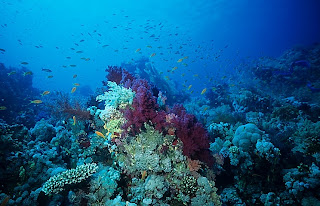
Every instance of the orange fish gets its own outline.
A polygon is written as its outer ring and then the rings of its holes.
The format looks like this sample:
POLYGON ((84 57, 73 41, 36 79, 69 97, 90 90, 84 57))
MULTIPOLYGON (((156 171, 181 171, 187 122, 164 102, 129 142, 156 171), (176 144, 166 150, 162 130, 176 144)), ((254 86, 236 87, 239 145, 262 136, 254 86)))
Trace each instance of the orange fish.
POLYGON ((95 131, 95 134, 103 138, 105 138, 105 137, 101 132, 97 131, 95 131))
POLYGON ((50 91, 45 91, 40 95, 43 96, 50 94, 50 91))
POLYGON ((204 88, 201 93, 202 96, 205 92, 206 92, 207 88, 204 88))
POLYGON ((80 84, 79 83, 75 83, 72 85, 76 86, 80 86, 80 84))
POLYGON ((156 53, 153 53, 149 56, 152 57, 156 55, 156 53))
POLYGON ((76 78, 77 76, 77 74, 75 74, 74 73, 73 78, 76 78))
POLYGON ((32 100, 31 102, 30 100, 30 105, 31 103, 38 104, 42 103, 42 101, 40 100, 32 100))
POLYGON ((145 170, 141 172, 141 180, 144 180, 145 179, 147 175, 147 171, 145 170))
POLYGON ((71 91, 71 93, 74 93, 76 91, 76 87, 73 87, 71 91))
POLYGON ((73 124, 71 125, 75 125, 76 123, 76 118, 77 117, 73 116, 73 124))
POLYGON ((141 49, 142 48, 137 48, 139 49, 136 49, 135 53, 136 51, 136 53, 140 51, 141 49))
POLYGON ((179 63, 183 61, 183 58, 180 58, 177 62, 179 63))

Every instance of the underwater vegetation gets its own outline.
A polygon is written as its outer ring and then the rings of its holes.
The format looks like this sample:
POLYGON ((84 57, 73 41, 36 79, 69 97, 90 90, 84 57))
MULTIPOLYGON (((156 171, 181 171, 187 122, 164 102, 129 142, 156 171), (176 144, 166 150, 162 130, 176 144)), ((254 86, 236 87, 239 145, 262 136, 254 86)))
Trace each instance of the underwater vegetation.
POLYGON ((0 114, 0 162, 0 195, 1 205, 189 205, 216 205, 320 205, 320 111, 318 94, 320 71, 320 45, 316 44, 306 47, 299 47, 288 50, 281 57, 274 59, 266 57, 258 59, 246 65, 248 80, 245 85, 241 86, 220 82, 204 89, 198 97, 192 98, 185 94, 188 89, 180 92, 174 84, 164 80, 146 57, 129 64, 124 63, 120 66, 109 66, 106 70, 106 78, 101 87, 91 97, 74 96, 60 92, 41 92, 32 87, 32 75, 26 69, 20 70, 0 65, 1 86, 9 89, 0 91, 2 99, 0 114))

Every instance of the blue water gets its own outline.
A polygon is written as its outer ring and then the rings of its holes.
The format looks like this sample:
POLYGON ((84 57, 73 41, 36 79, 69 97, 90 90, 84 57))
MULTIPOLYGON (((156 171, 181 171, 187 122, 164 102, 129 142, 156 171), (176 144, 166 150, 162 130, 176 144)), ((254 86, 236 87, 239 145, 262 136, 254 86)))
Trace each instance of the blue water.
MULTIPOLYGON (((198 73, 210 75, 227 71, 231 71, 234 65, 226 66, 226 62, 238 63, 240 59, 264 56, 278 57, 284 50, 296 45, 306 45, 319 41, 320 35, 320 29, 318 25, 320 3, 315 0, 305 2, 299 1, 210 1, 138 1, 119 1, 115 2, 103 1, 30 1, 1 1, 0 37, 1 47, 7 51, 0 55, 0 61, 8 66, 21 67, 20 62, 28 62, 27 68, 34 72, 34 86, 46 90, 58 90, 69 91, 72 87, 74 73, 78 75, 77 82, 83 85, 89 85, 94 90, 103 78, 106 65, 116 65, 156 53, 152 60, 157 69, 164 72, 177 65, 175 61, 184 56, 189 56, 188 68, 178 68, 176 75, 169 75, 173 80, 182 81, 178 72, 191 76, 198 73), (42 67, 52 69, 53 79, 46 79, 46 72, 41 72, 42 67), (141 48, 141 53, 134 53, 137 48, 141 48), (218 61, 213 61, 216 55, 220 55, 218 61), (77 68, 70 68, 69 64, 75 64, 77 68), (81 60, 82 57, 91 59, 88 61, 81 60), (78 55, 76 51, 84 51, 78 55), (153 48, 146 48, 147 44, 153 48)), ((195 85, 203 83, 196 81, 195 85)))

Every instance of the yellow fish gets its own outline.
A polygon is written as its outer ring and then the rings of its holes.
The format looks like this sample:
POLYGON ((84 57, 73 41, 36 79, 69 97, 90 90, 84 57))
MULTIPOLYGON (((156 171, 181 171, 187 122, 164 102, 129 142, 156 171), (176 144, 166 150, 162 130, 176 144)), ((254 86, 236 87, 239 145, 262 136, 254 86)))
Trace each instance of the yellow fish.
POLYGON ((76 91, 76 87, 73 87, 71 91, 71 93, 74 93, 76 91))
POLYGON ((1 110, 5 110, 8 109, 4 106, 0 106, 0 112, 1 110))
POLYGON ((205 92, 206 92, 207 88, 204 88, 201 93, 202 96, 205 92))
POLYGON ((72 85, 76 86, 80 86, 80 84, 79 83, 75 83, 72 85))
POLYGON ((31 105, 31 103, 35 104, 39 104, 43 102, 40 100, 31 100, 30 103, 31 105))
POLYGON ((169 76, 165 76, 165 77, 166 80, 170 80, 170 77, 169 76))
POLYGON ((204 113, 208 108, 209 110, 209 107, 205 107, 203 110, 204 113))
POLYGON ((75 125, 76 123, 76 118, 77 117, 73 116, 73 124, 71 125, 75 125))
POLYGON ((180 59, 176 61, 179 63, 183 61, 183 58, 180 58, 180 59))
POLYGON ((190 57, 186 56, 184 57, 182 58, 184 59, 188 59, 190 57))
POLYGON ((192 86, 193 85, 189 85, 188 88, 188 90, 190 90, 192 86))
POLYGON ((50 94, 50 91, 45 91, 40 95, 43 96, 50 94))
POLYGON ((136 49, 135 53, 136 51, 136 53, 140 51, 141 49, 142 48, 137 48, 139 49, 136 49))
POLYGON ((95 134, 103 138, 105 138, 105 137, 101 132, 97 131, 95 131, 95 134))
POLYGON ((177 65, 175 68, 174 66, 172 70, 175 71, 177 69, 178 69, 177 65))
POLYGON ((149 56, 152 57, 156 55, 156 53, 153 53, 149 56))

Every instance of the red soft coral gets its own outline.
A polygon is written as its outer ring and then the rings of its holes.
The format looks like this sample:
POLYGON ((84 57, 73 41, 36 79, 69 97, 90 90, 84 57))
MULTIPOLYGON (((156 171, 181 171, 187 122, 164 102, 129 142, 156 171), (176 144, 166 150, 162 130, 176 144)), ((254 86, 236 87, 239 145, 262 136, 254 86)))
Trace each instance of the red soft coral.
POLYGON ((124 116, 127 121, 123 127, 125 131, 128 130, 133 135, 140 132, 141 128, 142 128, 144 123, 148 123, 154 126, 157 131, 164 132, 167 124, 166 119, 166 112, 159 110, 159 106, 157 103, 156 98, 152 93, 151 87, 146 80, 142 79, 138 79, 131 81, 129 86, 127 80, 126 86, 131 87, 132 90, 136 92, 135 98, 133 99, 132 108, 128 108, 124 110, 124 116))
POLYGON ((187 156, 192 159, 197 159, 208 164, 210 167, 213 163, 213 159, 210 154, 209 147, 210 147, 209 142, 208 133, 203 127, 201 123, 197 122, 196 118, 192 115, 187 113, 185 109, 182 105, 175 105, 172 109, 172 113, 177 114, 171 121, 176 129, 175 133, 178 138, 183 142, 183 154, 187 156))

